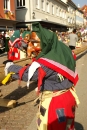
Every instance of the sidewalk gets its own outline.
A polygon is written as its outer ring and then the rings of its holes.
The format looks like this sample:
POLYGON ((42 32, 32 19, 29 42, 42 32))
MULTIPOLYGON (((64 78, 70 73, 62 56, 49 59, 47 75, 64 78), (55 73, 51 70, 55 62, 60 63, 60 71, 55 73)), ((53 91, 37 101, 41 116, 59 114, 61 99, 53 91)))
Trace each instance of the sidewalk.
MULTIPOLYGON (((38 108, 36 105, 35 107, 33 102, 37 95, 36 94, 34 90, 37 85, 36 83, 32 82, 30 85, 30 87, 28 91, 26 87, 26 82, 21 81, 21 88, 18 88, 18 81, 15 81, 5 86, 0 86, 1 91, 3 95, 1 98, 4 98, 13 99, 17 100, 18 104, 17 107, 16 107, 12 109, 1 107, 0 108, 0 130, 36 130, 36 113, 38 109, 38 108)), ((2 62, 6 60, 7 60, 7 54, 5 53, 1 54, 0 55, 0 64, 4 63, 2 62)))
POLYGON ((18 104, 17 107, 16 107, 12 109, 1 107, 0 108, 0 126, 1 130, 5 129, 6 130, 36 130, 36 120, 35 122, 36 113, 38 109, 38 108, 36 105, 35 107, 33 102, 36 97, 36 95, 35 90, 34 90, 37 84, 33 82, 30 85, 29 91, 28 89, 27 91, 26 84, 26 83, 22 81, 21 84, 22 87, 20 88, 18 88, 18 81, 15 81, 5 86, 2 86, 0 87, 3 95, 2 98, 6 98, 13 99, 17 100, 18 104))
POLYGON ((34 117, 34 118, 27 130, 36 130, 37 126, 36 125, 36 117, 34 117))

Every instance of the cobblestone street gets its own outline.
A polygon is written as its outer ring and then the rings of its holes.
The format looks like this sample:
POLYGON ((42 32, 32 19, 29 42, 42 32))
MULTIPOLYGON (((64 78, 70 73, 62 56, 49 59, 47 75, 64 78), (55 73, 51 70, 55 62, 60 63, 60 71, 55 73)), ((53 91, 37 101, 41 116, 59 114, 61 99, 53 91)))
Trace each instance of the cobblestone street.
POLYGON ((35 114, 37 110, 37 106, 36 105, 35 107, 33 102, 36 96, 35 91, 33 91, 34 87, 35 89, 36 83, 32 83, 29 90, 27 90, 26 85, 26 83, 22 82, 21 81, 22 87, 20 88, 18 88, 18 81, 15 81, 5 86, 1 86, 1 90, 3 95, 2 97, 4 98, 15 99, 19 102, 18 103, 17 107, 16 107, 12 109, 0 107, 0 125, 1 129, 12 130, 27 130, 27 129, 31 123, 33 119, 35 116, 35 114))
MULTIPOLYGON (((37 106, 34 106, 34 102, 33 102, 36 96, 37 96, 34 90, 37 84, 33 82, 33 83, 30 84, 30 88, 28 90, 26 87, 26 83, 22 81, 21 82, 21 88, 18 88, 18 81, 14 81, 9 84, 5 86, 0 86, 1 91, 3 95, 2 98, 15 99, 16 99, 18 103, 16 107, 12 109, 1 107, 0 108, 0 126, 1 130, 26 130, 30 127, 29 126, 36 115, 37 110, 37 106)), ((0 64, 5 60, 7 59, 6 54, 1 54, 0 56, 3 55, 3 57, 0 57, 0 64)))
MULTIPOLYGON (((21 88, 18 88, 18 81, 14 81, 9 84, 5 86, 0 86, 0 88, 2 92, 3 95, 2 98, 16 99, 18 103, 16 107, 12 109, 1 107, 0 108, 0 124, 1 130, 36 130, 36 119, 35 119, 38 106, 34 104, 34 100, 37 96, 35 90, 34 90, 37 85, 37 83, 35 82, 31 82, 30 87, 28 90, 26 87, 26 83, 22 81, 21 82, 21 88)), ((86 84, 87 78, 87 68, 86 70, 87 62, 87 52, 84 56, 77 60, 76 65, 77 63, 77 69, 79 76, 79 81, 77 85, 76 86, 77 95, 78 95, 80 101, 80 105, 79 106, 76 110, 75 128, 75 130, 87 130, 87 114, 86 109, 87 111, 86 100, 86 95, 87 82, 86 84)), ((3 60, 3 58, 0 58, 1 59, 0 62, 4 61, 3 60)))

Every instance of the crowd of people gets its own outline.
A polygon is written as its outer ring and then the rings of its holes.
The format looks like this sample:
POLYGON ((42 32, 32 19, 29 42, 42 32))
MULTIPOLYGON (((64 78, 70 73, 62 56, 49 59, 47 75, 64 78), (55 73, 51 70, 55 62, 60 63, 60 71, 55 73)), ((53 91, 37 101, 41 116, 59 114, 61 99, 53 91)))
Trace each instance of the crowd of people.
MULTIPOLYGON (((5 31, 1 31, 0 34, 0 51, 3 52, 8 52, 9 50, 9 41, 13 35, 16 30, 9 30, 5 31)), ((29 27, 27 28, 23 28, 19 29, 20 35, 21 38, 21 34, 26 30, 30 30, 29 27)))
POLYGON ((14 32, 14 30, 11 31, 11 30, 7 31, 4 31, 0 32, 0 52, 8 52, 9 48, 8 47, 8 43, 10 39, 11 35, 12 36, 14 32))
POLYGON ((67 46, 72 45, 73 47, 69 47, 73 49, 78 48, 78 47, 81 47, 81 46, 83 42, 87 42, 87 32, 81 32, 80 30, 73 29, 72 31, 67 31, 67 32, 58 32, 57 30, 56 33, 58 37, 58 40, 62 41, 63 43, 65 43, 67 46), (72 42, 72 43, 71 42, 72 42), (74 48, 73 48, 74 47, 74 48))
MULTIPOLYGON (((79 30, 74 29, 74 31, 73 29, 70 33, 69 31, 64 32, 60 32, 56 30, 55 33, 57 34, 58 38, 58 40, 63 42, 64 43, 68 46, 71 48, 69 49, 74 49, 80 47, 81 47, 82 43, 87 41, 87 33, 83 33, 79 30)), ((9 50, 9 41, 14 33, 16 31, 12 30, 9 30, 5 32, 4 31, 0 32, 0 52, 8 52, 9 50)), ((23 32, 26 31, 30 31, 30 27, 29 27, 25 29, 23 28, 22 28, 19 30, 20 34, 20 36, 18 36, 23 38, 25 37, 21 35, 23 34, 24 36, 23 32)))

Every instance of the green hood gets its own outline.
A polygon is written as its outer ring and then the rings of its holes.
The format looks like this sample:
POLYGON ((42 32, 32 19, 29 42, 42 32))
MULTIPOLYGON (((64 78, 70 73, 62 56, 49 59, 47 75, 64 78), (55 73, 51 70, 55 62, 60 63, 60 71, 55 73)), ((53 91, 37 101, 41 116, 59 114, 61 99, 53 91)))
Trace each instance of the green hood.
POLYGON ((22 33, 22 37, 23 39, 26 35, 27 34, 31 34, 31 31, 25 31, 22 33))
POLYGON ((10 39, 12 41, 10 42, 14 42, 17 38, 20 38, 20 31, 18 30, 16 30, 13 35, 12 35, 10 39))
POLYGON ((72 53, 70 49, 70 48, 60 41, 58 41, 57 35, 53 32, 51 32, 51 31, 44 28, 39 24, 41 23, 36 22, 38 23, 33 23, 32 26, 34 32, 36 32, 41 41, 41 45, 42 51, 38 56, 37 59, 41 57, 51 59, 49 60, 53 60, 62 64, 65 66, 66 66, 72 70, 75 71, 75 64, 76 66, 75 62, 74 57, 73 59, 72 53))
POLYGON ((71 80, 75 85, 78 80, 78 75, 76 71, 76 62, 73 56, 73 54, 70 48, 60 41, 58 39, 57 35, 53 32, 51 32, 51 31, 44 28, 40 25, 41 24, 37 22, 32 24, 32 29, 33 29, 32 31, 36 32, 36 33, 40 39, 41 41, 41 47, 42 51, 41 52, 37 57, 38 58, 36 58, 38 62, 43 64, 48 67, 61 74, 70 80, 71 80))

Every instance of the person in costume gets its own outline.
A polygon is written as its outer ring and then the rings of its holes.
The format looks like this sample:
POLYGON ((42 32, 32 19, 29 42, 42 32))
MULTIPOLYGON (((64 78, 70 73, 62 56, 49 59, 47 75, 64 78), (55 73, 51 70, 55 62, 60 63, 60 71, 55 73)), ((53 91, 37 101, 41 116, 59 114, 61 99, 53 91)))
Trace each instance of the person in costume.
POLYGON ((20 41, 20 30, 16 30, 16 32, 15 30, 13 34, 10 38, 9 43, 9 47, 13 47, 16 43, 20 41))
POLYGON ((27 48, 28 44, 27 42, 29 42, 29 39, 30 31, 23 31, 20 36, 20 30, 16 30, 12 36, 11 37, 9 41, 9 49, 10 47, 8 54, 8 59, 11 60, 18 60, 26 57, 27 48))
MULTIPOLYGON (((19 47, 21 46, 21 42, 19 41, 26 39, 26 38, 30 33, 30 31, 23 31, 23 29, 21 33, 21 30, 18 30, 14 31, 14 32, 9 41, 9 46, 14 47, 12 46, 20 48, 19 47)), ((28 40, 29 40, 29 39, 28 38, 28 40)))
POLYGON ((74 126, 75 112, 76 107, 79 103, 78 97, 77 96, 74 90, 74 86, 75 86, 78 80, 78 75, 76 71, 76 62, 74 58, 73 54, 70 48, 60 41, 58 39, 55 33, 48 30, 44 28, 40 25, 41 24, 37 22, 32 24, 32 32, 35 32, 38 37, 39 37, 40 41, 41 52, 39 54, 36 58, 37 59, 33 59, 31 65, 28 65, 24 67, 17 65, 16 65, 12 62, 7 62, 5 67, 5 71, 6 75, 13 72, 12 78, 15 79, 23 80, 23 81, 27 82, 27 86, 29 89, 29 85, 30 81, 35 80, 33 81, 38 81, 37 94, 38 92, 38 100, 40 101, 39 105, 39 109, 37 115, 37 129, 40 130, 74 130, 74 126))

